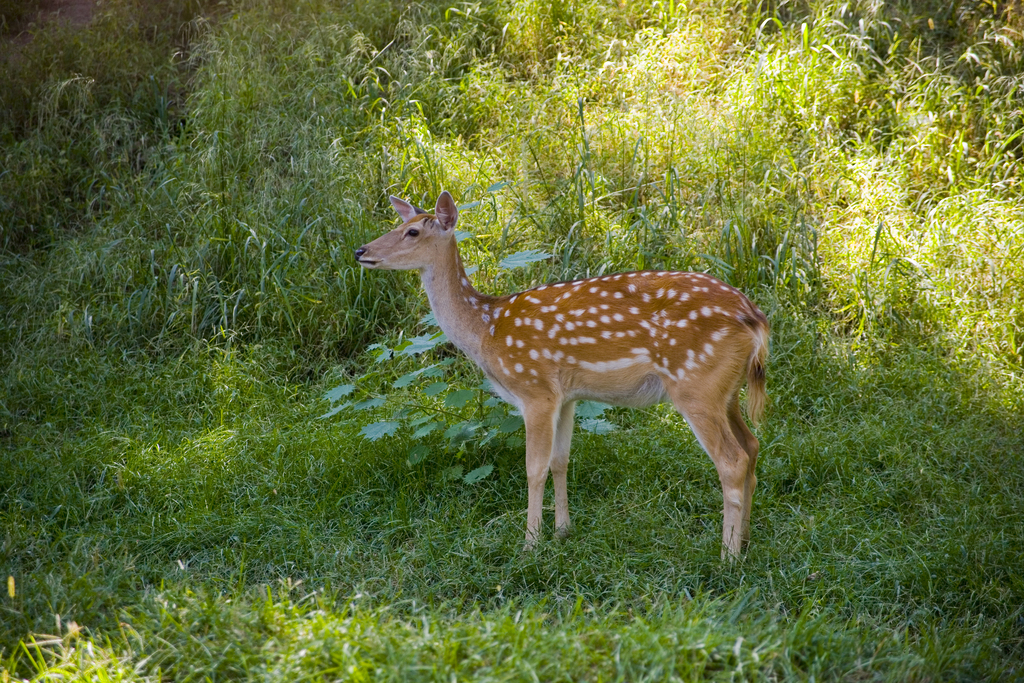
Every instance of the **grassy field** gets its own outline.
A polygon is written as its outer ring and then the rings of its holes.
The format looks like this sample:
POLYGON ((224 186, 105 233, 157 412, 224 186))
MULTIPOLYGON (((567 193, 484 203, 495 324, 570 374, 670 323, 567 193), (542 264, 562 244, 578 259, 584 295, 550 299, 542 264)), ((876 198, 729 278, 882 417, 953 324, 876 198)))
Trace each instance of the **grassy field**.
POLYGON ((8 50, 0 81, 0 574, 0 679, 117 681, 332 680, 728 680, 955 681, 1024 680, 1024 34, 1019 3, 872 2, 662 3, 509 0, 468 2, 108 1, 85 28, 55 25, 8 50), (429 206, 443 188, 461 204, 462 251, 479 289, 496 294, 546 281, 645 268, 701 269, 740 287, 769 315, 773 331, 751 545, 740 563, 720 561, 721 490, 712 464, 672 409, 607 410, 577 433, 569 473, 573 536, 544 542, 522 553, 526 498, 522 435, 509 411, 486 400, 478 370, 444 344, 414 356, 407 340, 433 332, 416 274, 359 270, 351 251, 395 223, 389 193, 429 206), (326 391, 352 384, 358 405, 327 418, 326 391), (552 254, 522 268, 502 267, 502 258, 529 249, 552 254), (369 440, 367 425, 392 425, 369 440))

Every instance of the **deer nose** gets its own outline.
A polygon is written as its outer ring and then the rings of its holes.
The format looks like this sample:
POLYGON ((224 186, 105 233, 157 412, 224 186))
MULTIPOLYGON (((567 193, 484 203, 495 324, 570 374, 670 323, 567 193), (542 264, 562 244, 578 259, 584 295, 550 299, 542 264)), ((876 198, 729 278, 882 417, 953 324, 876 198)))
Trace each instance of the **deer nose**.
POLYGON ((359 247, 354 253, 356 260, 359 260, 366 252, 366 248, 364 247, 359 247))

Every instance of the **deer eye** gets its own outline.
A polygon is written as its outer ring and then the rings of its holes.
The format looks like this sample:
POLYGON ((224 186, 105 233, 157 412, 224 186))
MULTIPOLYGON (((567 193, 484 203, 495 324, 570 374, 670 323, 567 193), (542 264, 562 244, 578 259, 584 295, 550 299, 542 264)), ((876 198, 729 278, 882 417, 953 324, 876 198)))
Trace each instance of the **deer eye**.
POLYGON ((414 228, 409 230, 408 229, 407 236, 413 237, 417 237, 419 234, 419 230, 418 230, 414 228))

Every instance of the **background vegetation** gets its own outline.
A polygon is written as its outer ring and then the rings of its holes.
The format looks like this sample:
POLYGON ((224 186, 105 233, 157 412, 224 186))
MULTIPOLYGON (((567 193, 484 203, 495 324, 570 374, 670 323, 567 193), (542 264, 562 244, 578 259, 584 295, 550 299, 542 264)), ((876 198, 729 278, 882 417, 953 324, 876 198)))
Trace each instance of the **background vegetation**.
POLYGON ((0 652, 3 680, 614 679, 1014 680, 1024 678, 1024 462, 1024 202, 1023 10, 1018 2, 651 2, 214 2, 108 0, 85 29, 56 26, 6 45, 0 91, 0 484, 0 652), (477 371, 442 345, 417 356, 378 353, 431 330, 416 275, 357 270, 350 252, 394 223, 388 193, 430 206, 442 188, 462 203, 463 251, 480 289, 499 293, 545 281, 648 267, 702 269, 741 287, 770 315, 773 335, 752 546, 740 564, 719 562, 720 492, 712 465, 669 408, 603 413, 616 432, 578 434, 569 476, 576 534, 521 555, 526 486, 515 426, 491 441, 420 429, 413 411, 471 419, 489 405, 445 398, 480 381, 477 371), (323 419, 325 391, 358 378, 363 410, 323 419), (435 363, 436 397, 397 379, 435 363), (528 248, 554 255, 523 268, 499 268, 502 258, 528 248), (371 444, 362 427, 392 419, 398 427, 371 444), (457 475, 491 465, 491 475, 475 481, 457 475))

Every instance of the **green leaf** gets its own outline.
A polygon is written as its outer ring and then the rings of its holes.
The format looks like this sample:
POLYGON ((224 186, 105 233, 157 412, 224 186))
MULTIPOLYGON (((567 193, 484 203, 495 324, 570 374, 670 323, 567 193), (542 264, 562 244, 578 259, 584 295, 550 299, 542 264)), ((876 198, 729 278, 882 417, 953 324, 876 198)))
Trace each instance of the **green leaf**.
POLYGON ((486 190, 487 193, 492 193, 500 190, 509 185, 509 181, 500 181, 489 186, 486 190))
POLYGON ((484 405, 488 407, 496 407, 504 403, 504 401, 498 397, 492 396, 484 401, 484 405))
POLYGON ((474 434, 481 426, 478 422, 466 421, 450 426, 445 432, 445 436, 451 441, 452 445, 458 445, 473 438, 474 434))
POLYGON ((454 465, 443 470, 441 475, 443 480, 449 481, 461 478, 462 476, 463 469, 461 465, 454 465))
POLYGON ((462 389, 450 393, 445 398, 444 404, 446 407, 457 408, 464 407, 470 400, 476 396, 476 391, 469 389, 462 389))
POLYGON ((486 464, 467 473, 463 478, 464 483, 469 484, 475 484, 490 475, 494 468, 492 464, 486 464))
POLYGON ((352 393, 356 388, 354 384, 343 384, 345 385, 340 385, 325 393, 323 399, 333 403, 346 396, 352 393))
POLYGON ((418 464, 424 460, 430 452, 430 449, 426 446, 421 444, 417 444, 410 449, 407 456, 407 461, 410 466, 418 464))
POLYGON ((498 432, 503 434, 516 432, 523 428, 524 424, 524 419, 520 416, 510 416, 504 420, 498 428, 498 432))
POLYGON ((444 369, 440 364, 436 364, 424 369, 422 372, 422 376, 426 378, 437 377, 444 375, 444 369))
POLYGON ((577 404, 575 415, 582 419, 590 419, 597 418, 605 412, 610 406, 606 404, 592 401, 582 401, 577 404))
POLYGON ((499 268, 508 269, 523 267, 531 263, 544 260, 553 256, 549 253, 538 250, 525 250, 506 257, 499 262, 499 268))
POLYGON ((448 384, 444 382, 434 382, 426 387, 423 391, 424 394, 428 396, 434 396, 444 391, 448 388, 448 384))
POLYGON ((397 388, 402 388, 414 382, 423 371, 424 370, 418 370, 406 374, 392 382, 392 387, 397 388))
POLYGON ((333 416, 338 413, 352 406, 352 402, 344 402, 346 403, 339 404, 335 406, 330 410, 324 414, 318 417, 318 419, 326 419, 333 416))
POLYGON ((422 426, 415 430, 412 436, 415 439, 419 439, 445 426, 445 423, 435 421, 422 426))
POLYGON ((505 442, 507 447, 512 448, 518 448, 523 446, 525 442, 523 438, 517 435, 514 435, 507 438, 505 442))
POLYGON ((411 338, 404 344, 396 350, 403 356, 416 355, 432 349, 436 346, 447 341, 443 332, 438 332, 415 336, 411 338))
POLYGON ((618 429, 617 425, 602 419, 587 419, 581 421, 580 424, 581 429, 597 434, 605 434, 613 432, 618 429))
POLYGON ((366 410, 382 406, 385 402, 385 398, 381 397, 369 399, 351 405, 354 410, 366 410))
POLYGON ((455 234, 457 242, 460 242, 466 239, 473 237, 471 233, 464 231, 460 230, 456 230, 455 234))
POLYGON ((429 327, 436 327, 438 324, 436 318, 432 312, 427 314, 420 319, 420 324, 429 327))
POLYGON ((391 436, 396 432, 400 425, 398 422, 383 421, 364 426, 361 431, 364 438, 370 441, 376 441, 386 436, 391 436))
POLYGON ((470 209, 475 208, 480 205, 481 202, 478 200, 459 206, 457 210, 461 212, 470 209))
POLYGON ((377 343, 367 347, 366 351, 373 355, 375 363, 379 363, 392 359, 395 353, 384 344, 377 343))

